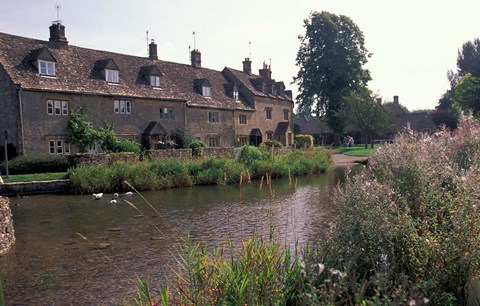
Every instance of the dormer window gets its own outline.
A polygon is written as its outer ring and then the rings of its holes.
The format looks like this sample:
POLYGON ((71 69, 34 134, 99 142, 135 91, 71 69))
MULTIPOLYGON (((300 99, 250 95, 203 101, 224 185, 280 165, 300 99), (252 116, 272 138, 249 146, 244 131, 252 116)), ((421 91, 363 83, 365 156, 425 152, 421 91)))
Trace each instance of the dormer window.
POLYGON ((203 87, 202 85, 202 95, 205 97, 211 97, 211 87, 209 86, 204 85, 203 87))
POLYGON ((40 76, 49 76, 53 77, 56 76, 56 60, 47 48, 45 47, 31 51, 28 60, 34 65, 37 70, 40 76))
POLYGON ((195 79, 194 82, 194 89, 205 97, 211 97, 211 85, 207 78, 203 78, 205 79, 195 79))
POLYGON ((119 72, 118 70, 106 69, 105 70, 105 80, 110 83, 119 83, 119 72))
POLYGON ((51 76, 55 76, 55 62, 48 61, 42 60, 38 60, 38 66, 39 74, 42 75, 51 76))
POLYGON ((239 93, 237 89, 234 89, 233 92, 233 99, 237 101, 239 100, 239 93))
POLYGON ((160 76, 158 76, 150 75, 150 85, 153 87, 160 87, 160 76))

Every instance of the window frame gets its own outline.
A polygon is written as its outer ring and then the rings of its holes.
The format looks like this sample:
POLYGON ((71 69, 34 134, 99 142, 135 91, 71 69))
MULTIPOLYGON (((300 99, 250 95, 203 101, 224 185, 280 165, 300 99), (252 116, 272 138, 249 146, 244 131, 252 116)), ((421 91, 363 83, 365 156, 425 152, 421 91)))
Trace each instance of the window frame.
POLYGON ((49 154, 52 155, 67 155, 71 153, 70 143, 65 139, 49 139, 48 146, 49 154))
POLYGON ((202 96, 207 97, 211 97, 211 86, 203 85, 202 88, 202 96))
POLYGON ((47 76, 56 76, 56 67, 55 62, 43 60, 38 60, 38 71, 40 75, 47 76))
POLYGON ((152 75, 149 76, 150 84, 152 87, 159 88, 160 86, 160 76, 152 75))
POLYGON ((219 123, 220 121, 220 113, 218 112, 213 112, 213 111, 208 113, 209 118, 208 118, 210 123, 219 123))
POLYGON ((114 102, 114 113, 117 114, 126 115, 130 115, 131 113, 131 106, 132 108, 131 101, 129 100, 115 99, 114 102))
POLYGON ((289 120, 289 115, 290 111, 288 109, 284 109, 283 112, 284 116, 284 120, 289 120))
POLYGON ((105 69, 105 78, 106 82, 111 83, 119 83, 119 71, 114 69, 105 69))
POLYGON ((247 123, 247 115, 245 114, 239 114, 239 124, 242 125, 246 125, 247 123))
POLYGON ((211 135, 209 136, 208 137, 208 146, 211 147, 220 147, 220 138, 219 136, 211 135))
POLYGON ((272 120, 272 108, 265 108, 265 111, 266 119, 271 120, 272 120))
POLYGON ((234 100, 238 101, 239 99, 239 91, 235 89, 234 88, 232 95, 234 100))

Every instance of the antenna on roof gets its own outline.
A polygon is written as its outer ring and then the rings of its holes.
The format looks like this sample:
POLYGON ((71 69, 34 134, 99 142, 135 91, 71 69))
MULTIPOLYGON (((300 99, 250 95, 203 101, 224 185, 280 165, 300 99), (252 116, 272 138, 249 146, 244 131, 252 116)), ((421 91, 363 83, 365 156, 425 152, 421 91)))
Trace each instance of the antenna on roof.
POLYGON ((150 52, 149 49, 149 39, 148 34, 149 36, 149 32, 150 31, 146 30, 146 34, 147 48, 147 54, 148 56, 150 52))
POLYGON ((61 5, 57 4, 56 3, 55 8, 57 12, 57 20, 56 20, 52 23, 61 23, 60 16, 59 18, 59 13, 61 9, 61 5))
POLYGON ((251 41, 249 41, 249 57, 251 60, 251 41))
POLYGON ((193 31, 192 36, 193 34, 194 47, 193 47, 195 51, 196 49, 196 42, 195 31, 193 31))
POLYGON ((190 45, 188 46, 189 60, 191 60, 191 46, 190 45))

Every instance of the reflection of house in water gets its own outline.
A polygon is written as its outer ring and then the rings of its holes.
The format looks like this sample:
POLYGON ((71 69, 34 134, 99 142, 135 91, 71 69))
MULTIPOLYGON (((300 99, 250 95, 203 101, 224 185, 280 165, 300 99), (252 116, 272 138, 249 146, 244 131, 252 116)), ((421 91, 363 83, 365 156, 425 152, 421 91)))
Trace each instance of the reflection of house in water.
POLYGON ((212 147, 226 147, 251 143, 256 145, 273 138, 288 146, 293 143, 293 105, 292 92, 285 89, 284 83, 273 80, 270 65, 264 64, 258 75, 252 72, 252 62, 248 58, 244 60, 242 70, 225 67, 222 72, 202 67, 201 53, 196 49, 191 52, 191 63, 185 64, 164 61, 159 59, 155 42, 149 43, 149 53, 147 57, 139 57, 104 51, 88 49, 70 45, 65 36, 65 27, 58 21, 50 26, 50 39, 46 41, 0 33, 0 131, 9 130, 8 148, 21 155, 36 153, 65 154, 76 152, 77 148, 69 143, 67 125, 72 111, 82 107, 86 109, 88 119, 96 129, 105 123, 113 124, 115 135, 122 140, 130 140, 141 143, 143 147, 152 149, 167 143, 172 132, 183 129, 195 140, 200 140, 212 147))

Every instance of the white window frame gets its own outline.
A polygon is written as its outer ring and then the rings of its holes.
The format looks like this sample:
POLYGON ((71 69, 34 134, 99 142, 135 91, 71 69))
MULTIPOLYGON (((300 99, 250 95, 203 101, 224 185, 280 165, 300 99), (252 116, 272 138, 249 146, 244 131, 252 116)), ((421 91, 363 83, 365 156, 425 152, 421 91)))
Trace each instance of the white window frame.
POLYGON ((63 101, 62 99, 61 103, 62 107, 62 115, 68 115, 69 112, 68 103, 67 101, 63 101))
POLYGON ((160 119, 174 119, 174 110, 173 108, 163 107, 165 108, 160 108, 160 119))
POLYGON ((50 115, 54 115, 54 104, 53 100, 47 100, 47 114, 50 115))
POLYGON ((118 70, 106 69, 105 70, 105 78, 107 82, 112 83, 119 83, 119 72, 118 70))
POLYGON ((208 136, 208 141, 209 147, 219 147, 220 143, 220 139, 219 136, 208 136))
POLYGON ((150 75, 150 85, 153 87, 158 87, 156 88, 160 87, 160 76, 150 75))
POLYGON ((55 76, 55 62, 48 61, 42 60, 38 60, 38 70, 40 75, 53 76, 55 76))
POLYGON ((239 94, 238 90, 233 90, 233 99, 235 100, 239 100, 239 94))
POLYGON ((52 155, 63 155, 70 154, 71 150, 70 149, 70 144, 67 140, 61 139, 50 139, 49 142, 49 153, 52 155))
POLYGON ((211 97, 211 87, 209 86, 202 86, 202 95, 205 97, 211 97))
POLYGON ((60 115, 62 114, 61 105, 61 101, 59 100, 55 100, 54 103, 54 114, 56 115, 60 115))
POLYGON ((118 115, 119 111, 119 100, 114 100, 114 113, 117 113, 118 115))
POLYGON ((127 100, 114 100, 114 113, 119 114, 131 114, 131 101, 127 100))
POLYGON ((266 108, 265 111, 266 115, 266 119, 267 119, 271 120, 272 118, 272 108, 266 108))

